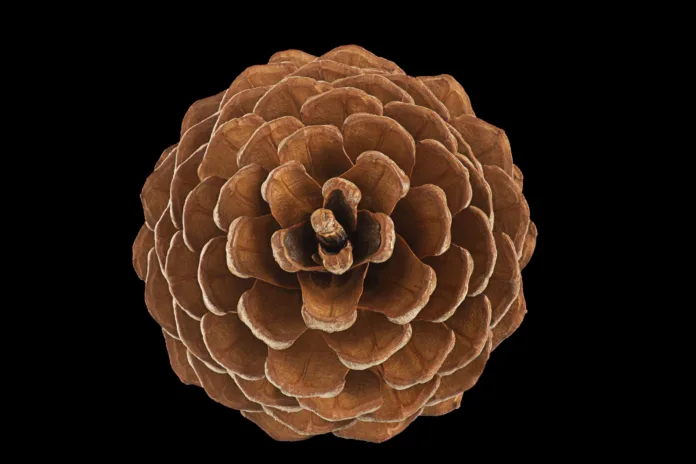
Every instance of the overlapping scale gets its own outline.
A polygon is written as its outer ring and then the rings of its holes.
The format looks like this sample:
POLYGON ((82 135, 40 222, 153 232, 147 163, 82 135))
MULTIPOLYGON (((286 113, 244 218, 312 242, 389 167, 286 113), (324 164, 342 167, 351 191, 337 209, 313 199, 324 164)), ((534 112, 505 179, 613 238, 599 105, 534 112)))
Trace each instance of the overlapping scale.
POLYGON ((380 370, 383 380, 391 387, 398 390, 409 388, 429 381, 434 377, 453 348, 455 343, 455 335, 445 324, 422 321, 412 321, 412 337, 405 346, 380 365, 380 370))
POLYGON ((363 284, 369 263, 355 268, 341 275, 337 275, 329 273, 309 272, 299 272, 298 277, 301 288, 302 301, 303 301, 301 314, 307 327, 328 332, 335 332, 349 329, 356 322, 358 313, 357 309, 359 300, 363 292, 363 284))
POLYGON ((491 188, 493 195, 494 225, 493 229, 498 232, 503 232, 511 238, 517 251, 518 258, 522 257, 522 252, 530 221, 530 214, 529 207, 521 191, 512 178, 497 166, 484 166, 484 175, 491 188))
POLYGON ((175 158, 177 150, 171 152, 147 178, 141 192, 140 196, 146 223, 149 229, 153 229, 169 202, 169 191, 175 166, 175 158))
POLYGON ((411 250, 405 240, 397 234, 393 253, 390 259, 382 263, 372 264, 365 280, 363 293, 359 302, 359 307, 363 309, 382 313, 391 321, 398 324, 406 324, 415 318, 422 308, 426 305, 435 289, 437 280, 434 270, 421 262, 411 250))
POLYGON ((230 226, 228 234, 227 247, 227 265, 232 273, 241 278, 256 278, 284 288, 298 288, 297 277, 282 270, 274 258, 272 249, 270 245, 272 236, 280 227, 271 214, 259 217, 251 217, 245 216, 235 219, 230 226))
POLYGON ((267 407, 271 407, 282 411, 293 412, 297 412, 302 409, 296 398, 285 395, 276 387, 273 385, 264 377, 258 380, 251 380, 245 379, 240 376, 235 376, 235 381, 244 394, 249 400, 267 407))
POLYGON ((216 176, 227 179, 233 176, 239 169, 237 162, 237 155, 251 137, 265 122, 262 118, 254 114, 245 114, 245 115, 232 119, 219 126, 213 134, 197 169, 197 175, 201 181, 210 176, 216 176))
POLYGON ((217 113, 207 117, 203 120, 189 128, 182 136, 176 151, 175 164, 177 168, 183 163, 202 146, 209 142, 213 129, 218 118, 217 113))
POLYGON ((298 76, 309 77, 319 81, 323 81, 331 83, 339 79, 362 74, 362 69, 335 61, 326 59, 326 60, 319 59, 310 62, 304 65, 292 74, 298 76))
POLYGON ((319 271, 324 269, 323 264, 315 260, 317 253, 316 235, 311 225, 310 221, 305 221, 291 227, 274 232, 271 238, 271 245, 273 257, 278 265, 283 271, 291 273, 296 273, 300 271, 319 271))
POLYGON ((215 176, 207 178, 196 186, 189 194, 184 205, 182 217, 184 242, 191 251, 200 252, 208 241, 216 237, 224 235, 224 231, 217 227, 213 218, 213 211, 216 205, 221 188, 225 184, 225 179, 215 176))
POLYGON ((358 208, 389 215, 393 210, 397 202, 407 194, 409 187, 409 180, 404 171, 391 159, 378 151, 368 151, 362 153, 357 159, 354 166, 343 174, 341 178, 348 180, 359 188, 362 195, 358 208))
POLYGON ((482 351, 479 355, 465 366, 448 375, 441 376, 441 380, 440 385, 435 393, 427 405, 431 406, 456 396, 468 390, 474 386, 483 372, 485 365, 489 358, 492 347, 492 334, 490 334, 482 351))
POLYGON ((471 255, 474 262, 474 267, 469 286, 469 293, 473 296, 477 295, 484 291, 493 272, 497 256, 497 252, 490 224, 485 214, 478 208, 470 206, 452 218, 452 243, 466 249, 471 255))
POLYGON ((267 86, 276 84, 286 76, 297 70, 298 66, 290 62, 274 62, 264 65, 257 65, 251 66, 244 70, 231 84, 221 102, 220 107, 224 106, 228 100, 240 92, 244 90, 267 86))
POLYGON ((283 116, 265 123, 257 129, 237 153, 237 164, 240 168, 255 163, 267 171, 271 171, 280 165, 277 152, 279 144, 289 135, 304 127, 302 123, 297 119, 291 116, 283 116))
POLYGON ((332 433, 338 437, 366 441, 376 443, 381 443, 390 439, 404 431, 419 415, 420 410, 411 416, 400 422, 371 422, 357 421, 351 425, 338 431, 332 433))
POLYGON ((384 107, 384 115, 394 119, 410 133, 416 142, 428 139, 432 139, 441 143, 451 152, 455 153, 457 149, 457 142, 454 136, 450 131, 445 121, 434 111, 420 105, 400 102, 392 102, 384 107))
POLYGON ((143 225, 137 235, 132 247, 132 262, 138 276, 141 280, 145 280, 147 272, 147 266, 148 254, 155 244, 155 234, 145 225, 143 225))
POLYGON ((177 304, 193 318, 199 320, 208 312, 203 300, 202 292, 197 278, 200 253, 191 251, 184 242, 183 233, 179 230, 172 238, 165 265, 165 272, 170 292, 177 304))
POLYGON ((356 45, 338 46, 337 47, 321 56, 320 59, 326 59, 365 69, 379 69, 389 73, 404 74, 403 70, 395 63, 391 61, 375 55, 364 48, 356 45))
POLYGON ((370 370, 350 370, 346 376, 345 386, 341 392, 334 397, 328 398, 315 397, 311 398, 302 398, 298 400, 302 407, 314 413, 328 421, 339 422, 357 418, 361 418, 372 412, 380 409, 384 403, 379 376, 370 370))
POLYGON ((386 77, 404 90, 412 97, 414 104, 431 110, 438 114, 444 121, 448 121, 450 117, 448 109, 433 93, 424 82, 419 79, 405 75, 386 75, 386 77))
POLYGON ((415 163, 416 149, 414 140, 410 133, 394 120, 385 116, 357 113, 346 118, 342 129, 345 150, 350 159, 355 162, 362 153, 370 151, 376 151, 384 154, 396 163, 406 175, 410 176, 415 163))
POLYGON ((346 373, 350 370, 342 364, 336 354, 324 340, 320 331, 308 330, 293 343, 289 348, 282 350, 276 350, 269 347, 265 370, 266 376, 271 383, 280 389, 284 394, 298 398, 313 397, 329 398, 337 396, 344 389, 346 373))
POLYGON ((195 372, 188 361, 187 350, 181 341, 172 336, 165 330, 162 331, 165 339, 166 347, 172 369, 183 384, 190 385, 194 385, 201 386, 200 382, 195 372))
POLYGON ((347 330, 323 335, 326 342, 336 353, 341 363, 353 370, 364 370, 380 364, 388 359, 408 343, 412 335, 412 327, 408 324, 397 324, 390 321, 382 314, 370 311, 358 311, 356 322, 347 330))
POLYGON ((154 246, 157 258, 162 269, 165 268, 166 257, 171 244, 171 240, 177 231, 171 219, 170 209, 167 207, 163 212, 154 229, 154 246))
POLYGON ((470 204, 473 192, 469 179, 469 171, 462 162, 443 145, 435 140, 427 139, 418 142, 416 150, 416 162, 411 180, 411 186, 416 187, 428 184, 432 184, 442 189, 446 195, 445 199, 451 215, 455 215, 470 204))
POLYGON ((302 105, 300 113, 302 122, 306 125, 332 125, 341 130, 346 118, 353 114, 362 113, 382 115, 382 104, 378 99, 359 89, 351 87, 344 87, 330 90, 310 98, 302 105))
POLYGON ((201 322, 192 318, 177 305, 175 303, 174 311, 177 328, 178 336, 180 340, 192 355, 202 362, 206 367, 214 372, 223 374, 226 373, 225 368, 220 365, 212 358, 205 345, 201 329, 201 322))
POLYGON ((289 442, 306 440, 312 436, 310 435, 303 435, 296 432, 281 423, 265 412, 254 412, 242 411, 243 416, 253 422, 267 434, 274 439, 278 441, 289 441, 289 442))
POLYGON ((239 317, 251 330, 253 334, 271 348, 278 350, 282 350, 291 346, 307 329, 302 319, 301 313, 302 303, 302 295, 301 291, 281 288, 258 279, 252 288, 245 293, 239 301, 237 313, 239 317))
POLYGON ((186 199, 191 191, 199 184, 198 169, 204 157, 207 145, 205 143, 186 160, 178 166, 174 172, 169 189, 169 208, 172 222, 178 231, 183 229, 183 211, 186 199))
POLYGON ((189 351, 187 354, 189 363, 193 368, 202 386, 210 398, 230 408, 245 411, 261 411, 262 407, 258 404, 250 401, 246 398, 229 374, 216 372, 208 368, 207 365, 199 360, 189 351))
POLYGON ((362 415, 357 419, 367 422, 374 422, 389 423, 400 422, 415 414, 424 407, 428 400, 432 397, 439 386, 440 382, 440 378, 436 375, 430 381, 418 384, 405 389, 395 389, 386 384, 382 384, 381 392, 382 406, 374 412, 362 415))
POLYGON ((178 146, 178 141, 177 143, 170 146, 164 150, 163 151, 160 156, 154 167, 155 171, 169 156, 172 152, 176 150, 178 146))
POLYGON ((326 181, 338 176, 350 168, 353 164, 344 151, 342 134, 337 127, 330 125, 312 125, 299 130, 283 140, 278 148, 279 163, 283 164, 296 161, 302 164, 309 175, 318 183, 323 186, 326 181))
POLYGON ((433 269, 436 275, 436 286, 427 304, 416 317, 417 320, 425 320, 433 322, 444 322, 452 316, 467 295, 470 281, 474 266, 473 259, 467 250, 457 245, 451 244, 446 252, 438 256, 425 257, 422 261, 433 269))
POLYGON ((441 416, 451 412, 457 409, 461 406, 461 402, 464 394, 460 394, 456 396, 440 402, 430 406, 426 406, 422 411, 421 416, 441 416))
POLYGON ((292 412, 282 411, 272 408, 264 408, 265 412, 281 423, 300 435, 318 435, 335 431, 352 424, 351 420, 334 422, 326 420, 307 410, 301 410, 297 412, 292 412))
POLYGON ((526 235, 522 250, 522 255, 520 259, 520 270, 524 269, 529 262, 533 254, 536 247, 537 234, 538 234, 535 223, 530 221, 529 227, 526 235))
POLYGON ((221 102, 225 95, 226 91, 223 91, 213 96, 198 100, 191 105, 185 114, 182 121, 180 135, 182 136, 186 133, 188 129, 204 120, 217 112, 221 102))
POLYGON ((300 110, 307 100, 331 89, 333 87, 329 83, 318 81, 309 77, 295 76, 286 79, 269 89, 267 93, 259 99, 254 108, 254 113, 268 121, 287 116, 293 117, 299 120, 301 116, 300 110))
POLYGON ((507 175, 513 176, 513 165, 510 144, 508 139, 504 131, 470 114, 464 114, 450 121, 450 122, 459 132, 471 147, 478 161, 485 165, 499 166, 507 175))
POLYGON ((176 323, 174 315, 173 299, 169 291, 167 281, 162 272, 155 256, 154 250, 150 250, 148 254, 148 262, 145 291, 145 303, 148 311, 152 317, 169 335, 178 337, 176 323))
POLYGON ((488 338, 492 317, 491 303, 485 295, 466 298, 451 317, 444 324, 453 331, 455 336, 455 345, 438 371, 439 375, 448 375, 464 367, 479 355, 484 348, 488 338))
POLYGON ((506 234, 499 232, 494 232, 497 254, 496 264, 485 291, 483 293, 488 298, 491 303, 492 311, 492 317, 491 326, 494 327, 498 323, 508 310, 513 301, 517 298, 521 283, 521 274, 513 242, 506 234))
POLYGON ((428 184, 411 188, 408 193, 397 205, 392 215, 396 230, 402 236, 413 252, 419 258, 441 255, 449 249, 451 242, 452 215, 447 205, 447 197, 442 189, 435 185, 428 184))
POLYGON ((292 63, 298 67, 305 65, 316 59, 316 56, 307 53, 299 50, 291 49, 273 54, 269 60, 269 63, 288 62, 292 63))
POLYGON ((204 342, 212 358, 229 372, 244 379, 257 380, 264 378, 264 367, 267 356, 267 348, 265 344, 254 336, 251 331, 239 318, 236 314, 228 313, 221 317, 208 312, 201 321, 201 326, 204 342))
POLYGON ((485 179, 483 173, 483 167, 479 170, 470 160, 457 152, 456 156, 459 161, 468 170, 469 183, 471 187, 471 199, 469 204, 481 210, 486 216, 491 227, 494 221, 493 200, 493 194, 491 188, 485 179))
POLYGON ((522 289, 521 287, 517 297, 507 312, 496 326, 492 330, 493 334, 492 349, 494 349, 517 330, 521 324, 527 312, 526 303, 522 289))
POLYGON ((270 207, 273 216, 283 228, 291 227, 309 219, 312 213, 323 205, 322 188, 307 172, 304 166, 299 161, 289 161, 271 171, 261 187, 262 197, 270 207))
POLYGON ((455 118, 463 114, 467 114, 474 115, 470 100, 464 89, 451 75, 444 74, 437 76, 424 76, 418 77, 447 108, 449 112, 450 117, 455 118))
POLYGON ((229 312, 236 312, 238 303, 243 293, 251 288, 255 281, 254 279, 243 279, 236 276, 228 270, 226 258, 226 236, 213 238, 206 244, 201 253, 198 271, 198 280, 200 285, 205 306, 210 312, 221 316, 229 312))
POLYGON ((357 88, 378 99, 384 105, 394 101, 399 101, 409 103, 413 103, 413 98, 404 90, 382 75, 378 74, 359 74, 332 81, 333 86, 337 88, 346 87, 357 88))
POLYGON ((220 110, 216 123, 213 130, 214 134, 227 122, 237 118, 241 118, 246 115, 252 113, 259 99, 267 93, 271 86, 263 86, 245 90, 238 93, 228 100, 220 110))
POLYGON ((222 231, 228 231, 231 223, 236 219, 243 216, 252 217, 262 216, 270 213, 270 207, 263 199, 261 192, 261 186, 267 177, 268 172, 256 164, 251 164, 239 170, 221 187, 217 202, 213 211, 213 220, 222 231))

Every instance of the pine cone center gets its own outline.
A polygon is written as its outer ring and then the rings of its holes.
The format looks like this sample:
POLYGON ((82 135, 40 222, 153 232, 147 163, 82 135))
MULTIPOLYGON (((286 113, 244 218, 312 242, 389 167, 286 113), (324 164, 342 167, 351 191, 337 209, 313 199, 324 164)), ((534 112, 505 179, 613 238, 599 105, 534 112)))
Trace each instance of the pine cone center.
POLYGON ((329 209, 322 208, 315 211, 311 217, 311 223, 316 235, 317 239, 324 248, 326 252, 335 253, 339 252, 346 244, 348 237, 346 231, 336 218, 333 212, 329 209))

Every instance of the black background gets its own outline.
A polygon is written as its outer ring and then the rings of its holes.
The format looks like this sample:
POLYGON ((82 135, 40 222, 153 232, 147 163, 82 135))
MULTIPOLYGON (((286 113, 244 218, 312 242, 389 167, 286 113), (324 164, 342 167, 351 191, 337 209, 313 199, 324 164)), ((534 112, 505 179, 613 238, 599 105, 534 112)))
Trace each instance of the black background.
POLYGON ((144 307, 144 286, 131 267, 131 244, 143 222, 139 192, 163 149, 178 141, 181 119, 191 102, 223 91, 246 66, 265 63, 274 52, 295 47, 318 56, 338 45, 354 43, 397 63, 409 76, 451 74, 465 87, 478 117, 504 129, 511 143, 514 161, 524 173, 524 191, 539 232, 537 249, 523 276, 528 312, 520 329, 494 352, 477 386, 465 393, 460 409, 443 417, 419 418, 400 435, 380 446, 385 449, 446 444, 471 446, 495 456, 497 447, 512 447, 519 439, 535 449, 567 438, 577 426, 575 417, 583 395, 572 372, 573 352, 567 321, 576 310, 566 274, 572 254, 568 232, 573 224, 565 209, 576 193, 570 177, 561 175, 570 169, 571 154, 559 142, 570 125, 572 108, 583 103, 575 90, 575 57, 580 53, 572 43, 559 43, 554 31, 532 27, 501 38, 492 30, 478 36, 465 30, 405 32, 400 35, 381 33, 341 33, 324 27, 319 34, 292 30, 249 36, 231 29, 221 37, 163 29, 145 34, 124 29, 118 39, 102 47, 103 64, 93 101, 109 101, 100 134, 107 137, 101 148, 114 154, 104 169, 110 180, 102 186, 110 220, 108 249, 111 277, 98 288, 110 322, 98 336, 99 351, 108 359, 93 362, 99 375, 98 397, 90 405, 99 423, 95 425, 109 441, 126 446, 133 443, 149 443, 155 448, 175 443, 180 450, 205 446, 225 448, 227 443, 306 450, 325 445, 337 449, 375 449, 375 445, 325 435, 295 444, 277 443, 240 414, 210 400, 201 388, 182 385, 170 368, 161 331, 144 307))

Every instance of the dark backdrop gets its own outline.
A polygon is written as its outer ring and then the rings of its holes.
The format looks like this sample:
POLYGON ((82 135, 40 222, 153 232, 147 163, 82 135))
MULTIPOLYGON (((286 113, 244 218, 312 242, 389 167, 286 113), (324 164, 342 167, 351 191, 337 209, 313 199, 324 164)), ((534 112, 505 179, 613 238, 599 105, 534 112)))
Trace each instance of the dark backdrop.
POLYGON ((525 30, 499 43, 492 32, 479 37, 462 31, 393 35, 338 34, 323 30, 322 35, 308 38, 293 34, 247 38, 232 31, 226 39, 163 31, 140 36, 126 29, 102 51, 107 58, 93 103, 108 98, 110 116, 101 129, 108 142, 101 146, 115 153, 105 169, 112 180, 102 188, 107 194, 112 237, 107 248, 111 258, 108 297, 102 299, 110 315, 109 334, 105 332, 99 342, 108 369, 100 369, 99 399, 90 405, 115 443, 151 442, 156 447, 174 442, 183 449, 200 446, 225 447, 226 442, 252 446, 309 448, 325 444, 338 448, 369 449, 372 445, 326 435, 292 445, 277 444, 239 413, 211 401, 201 389, 183 385, 171 370, 160 329, 147 312, 143 299, 144 283, 138 279, 130 264, 131 244, 144 220, 138 194, 163 149, 178 140, 181 119, 191 102, 224 90, 245 67, 266 62, 274 52, 295 47, 318 56, 338 45, 355 43, 395 62, 411 76, 450 73, 466 88, 478 117, 506 130, 511 143, 514 160, 524 174, 524 191, 539 232, 537 251, 523 274, 528 313, 520 329, 494 352, 477 386, 464 394, 461 409, 440 418, 418 418, 406 431, 384 444, 384 448, 439 444, 476 447, 495 456, 496 447, 507 447, 518 438, 533 446, 564 438, 571 424, 578 393, 569 371, 566 317, 574 303, 564 276, 571 252, 566 232, 570 226, 564 212, 571 189, 562 173, 569 169, 568 156, 558 142, 565 127, 569 107, 579 104, 572 95, 572 64, 549 31, 525 30))

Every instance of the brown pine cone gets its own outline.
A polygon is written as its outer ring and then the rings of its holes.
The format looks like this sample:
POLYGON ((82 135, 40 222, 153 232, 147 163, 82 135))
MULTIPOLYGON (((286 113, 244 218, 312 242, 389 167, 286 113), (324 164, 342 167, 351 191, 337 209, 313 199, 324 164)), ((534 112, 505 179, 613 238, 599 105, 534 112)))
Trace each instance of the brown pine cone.
POLYGON ((213 400, 238 410, 276 440, 295 441, 330 432, 339 437, 381 442, 398 434, 420 415, 441 416, 459 407, 463 392, 475 385, 493 349, 519 327, 526 312, 520 273, 534 251, 537 233, 522 191, 522 173, 514 164, 505 132, 475 117, 467 93, 452 76, 409 77, 394 63, 356 46, 341 46, 318 58, 295 49, 274 54, 268 64, 248 67, 225 91, 194 103, 183 118, 180 141, 164 151, 141 191, 145 220, 133 246, 133 265, 146 284, 145 301, 150 314, 162 327, 172 367, 183 383, 201 386, 213 400))

